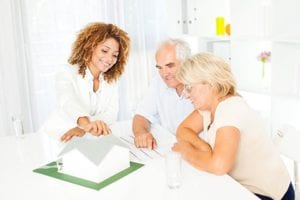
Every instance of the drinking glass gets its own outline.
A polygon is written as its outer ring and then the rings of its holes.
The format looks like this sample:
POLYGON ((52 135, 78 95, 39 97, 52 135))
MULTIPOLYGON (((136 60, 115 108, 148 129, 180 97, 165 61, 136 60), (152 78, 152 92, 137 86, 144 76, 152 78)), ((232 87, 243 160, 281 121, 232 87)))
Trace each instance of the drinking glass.
POLYGON ((24 132, 22 118, 23 117, 19 116, 15 115, 17 116, 12 116, 11 121, 12 119, 13 130, 14 128, 15 136, 18 138, 24 138, 24 132))
POLYGON ((181 158, 180 154, 173 152, 168 152, 165 156, 166 175, 167 184, 170 189, 175 189, 180 187, 181 185, 181 158))

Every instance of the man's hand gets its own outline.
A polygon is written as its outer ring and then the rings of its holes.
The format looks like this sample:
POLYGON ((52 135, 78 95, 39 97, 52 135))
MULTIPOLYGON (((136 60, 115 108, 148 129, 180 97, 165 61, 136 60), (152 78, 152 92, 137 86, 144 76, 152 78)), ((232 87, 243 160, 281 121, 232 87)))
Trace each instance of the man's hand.
POLYGON ((134 139, 135 146, 138 148, 146 148, 153 149, 157 147, 157 143, 155 139, 151 133, 147 132, 148 133, 136 133, 134 139))
POLYGON ((80 127, 76 127, 71 129, 61 136, 60 140, 63 142, 66 142, 73 138, 74 136, 81 137, 85 134, 85 131, 84 130, 79 128, 80 127))

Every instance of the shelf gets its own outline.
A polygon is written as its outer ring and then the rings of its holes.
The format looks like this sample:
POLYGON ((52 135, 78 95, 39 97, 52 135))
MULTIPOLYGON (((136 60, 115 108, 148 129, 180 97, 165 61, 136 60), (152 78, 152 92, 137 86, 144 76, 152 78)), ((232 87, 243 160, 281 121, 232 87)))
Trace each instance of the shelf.
POLYGON ((249 35, 247 36, 231 36, 231 40, 234 41, 250 41, 248 42, 257 41, 271 41, 271 38, 266 36, 257 36, 249 35))
POLYGON ((274 37, 272 40, 272 42, 277 43, 284 43, 289 44, 300 45, 300 38, 292 37, 274 37))
POLYGON ((214 36, 212 37, 199 37, 200 40, 202 40, 206 42, 230 42, 230 40, 231 40, 229 36, 214 36))
POLYGON ((262 89, 256 89, 258 90, 252 89, 241 88, 243 87, 239 88, 238 87, 238 91, 240 91, 244 93, 252 94, 269 97, 271 96, 271 94, 270 90, 261 88, 262 89))
POLYGON ((293 100, 299 101, 300 104, 300 93, 299 95, 295 94, 290 94, 281 92, 281 93, 272 92, 272 98, 288 99, 293 100))

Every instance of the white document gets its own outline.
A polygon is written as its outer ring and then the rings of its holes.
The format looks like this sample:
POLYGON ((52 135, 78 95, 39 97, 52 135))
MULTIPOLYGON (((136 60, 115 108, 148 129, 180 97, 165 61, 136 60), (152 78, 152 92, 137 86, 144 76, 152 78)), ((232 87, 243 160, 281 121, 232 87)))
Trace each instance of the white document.
POLYGON ((134 136, 131 134, 125 135, 119 135, 118 137, 129 147, 130 151, 130 160, 136 162, 142 163, 145 164, 150 161, 154 159, 163 158, 166 153, 172 150, 171 149, 171 148, 176 141, 175 136, 168 132, 158 126, 155 126, 151 128, 151 132, 156 140, 157 142, 157 148, 153 149, 153 150, 146 148, 136 148, 134 144, 134 136), (157 136, 159 133, 159 137, 157 136))
POLYGON ((121 136, 120 138, 123 142, 127 144, 130 150, 130 160, 136 162, 145 164, 150 160, 158 158, 162 158, 164 155, 164 153, 158 148, 152 150, 147 148, 136 148, 134 144, 134 136, 130 135, 125 135, 127 136, 121 136))

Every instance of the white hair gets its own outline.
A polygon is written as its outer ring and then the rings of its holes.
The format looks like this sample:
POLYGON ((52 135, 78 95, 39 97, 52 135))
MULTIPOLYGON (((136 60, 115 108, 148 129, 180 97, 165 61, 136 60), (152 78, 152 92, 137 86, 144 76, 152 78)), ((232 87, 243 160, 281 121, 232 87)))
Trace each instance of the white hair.
POLYGON ((160 47, 164 45, 169 44, 173 46, 175 46, 176 54, 177 59, 178 59, 182 62, 187 59, 187 58, 191 56, 191 50, 188 43, 185 41, 181 39, 173 39, 171 38, 166 40, 161 43, 160 47))

